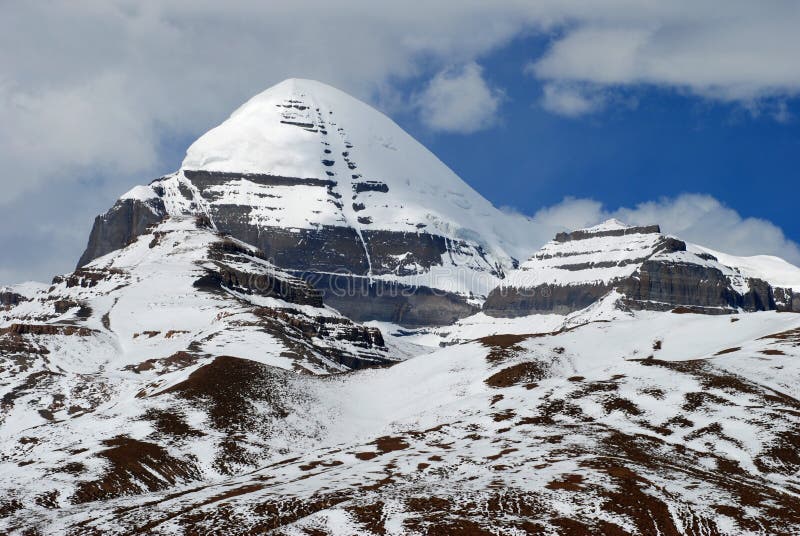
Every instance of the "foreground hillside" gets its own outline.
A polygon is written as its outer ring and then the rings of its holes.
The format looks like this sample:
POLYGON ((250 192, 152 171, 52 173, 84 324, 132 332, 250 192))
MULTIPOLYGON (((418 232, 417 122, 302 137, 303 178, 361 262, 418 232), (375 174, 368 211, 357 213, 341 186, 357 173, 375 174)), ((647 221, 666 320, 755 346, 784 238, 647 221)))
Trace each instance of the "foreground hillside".
MULTIPOLYGON (((33 528, 43 533, 193 533, 218 530, 225 533, 336 534, 791 534, 800 521, 799 395, 800 317, 770 312, 727 317, 645 312, 608 317, 557 332, 496 335, 442 349, 385 369, 358 372, 332 378, 289 376, 271 366, 224 356, 198 368, 167 393, 146 394, 142 404, 157 400, 171 409, 160 421, 144 419, 95 454, 112 473, 90 498, 80 493, 48 505, 45 494, 5 502, 7 531, 33 528), (258 452, 261 462, 230 477, 216 475, 201 463, 175 460, 169 455, 221 432, 198 418, 180 420, 200 397, 213 409, 205 421, 247 422, 250 407, 279 415, 269 438, 282 449, 258 452), (170 438, 161 450, 148 450, 153 437, 170 438)), ((89 454, 77 452, 37 483, 40 489, 62 481, 69 468, 80 483, 89 454)), ((26 466, 39 443, 53 439, 30 428, 4 440, 17 442, 16 464, 26 466)))
MULTIPOLYGON (((652 308, 633 307, 624 282, 575 312, 502 317, 479 313, 449 326, 411 330, 387 323, 356 324, 325 304, 320 290, 269 263, 257 249, 214 230, 203 217, 168 217, 126 245, 47 285, 24 285, 4 290, 0 327, 2 399, 0 529, 12 534, 243 534, 271 532, 278 534, 792 534, 800 521, 800 387, 800 314, 773 310, 747 312, 730 304, 714 314, 689 302, 663 300, 652 308)), ((702 257, 701 269, 727 277, 715 296, 746 296, 755 287, 773 297, 773 288, 702 257)), ((684 270, 683 257, 658 261, 684 270)))

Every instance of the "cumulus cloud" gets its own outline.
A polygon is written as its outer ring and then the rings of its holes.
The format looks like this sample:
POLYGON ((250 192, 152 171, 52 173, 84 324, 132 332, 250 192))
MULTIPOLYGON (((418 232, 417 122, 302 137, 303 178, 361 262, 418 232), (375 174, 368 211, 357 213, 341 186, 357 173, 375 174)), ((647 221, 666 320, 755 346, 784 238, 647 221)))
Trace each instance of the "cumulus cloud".
POLYGON ((534 222, 540 225, 549 227, 557 231, 569 231, 590 226, 602 221, 606 213, 601 202, 592 199, 567 197, 560 203, 538 210, 533 217, 534 222))
POLYGON ((756 218, 744 217, 712 196, 697 194, 685 194, 676 197, 644 202, 632 207, 623 207, 609 211, 600 202, 588 199, 565 198, 561 203, 540 210, 532 217, 535 224, 549 229, 570 230, 594 225, 610 218, 616 218, 630 225, 659 224, 664 232, 696 244, 727 253, 741 256, 770 255, 781 257, 800 266, 800 245, 786 237, 780 228, 768 221, 756 218))
POLYGON ((768 254, 782 257, 791 262, 800 265, 800 245, 786 237, 781 229, 767 220, 742 216, 713 197, 706 195, 690 195, 686 194, 676 198, 642 203, 631 209, 622 208, 615 212, 615 216, 624 221, 628 221, 634 224, 643 224, 647 221, 661 223, 663 231, 680 236, 689 241, 724 252, 736 255, 745 255, 768 254))
MULTIPOLYGON (((164 170, 163 142, 197 135, 215 124, 245 99, 282 79, 297 76, 321 79, 368 100, 392 92, 391 83, 421 76, 432 68, 461 64, 462 69, 442 71, 432 79, 426 93, 442 104, 432 112, 423 105, 423 120, 444 131, 474 131, 490 123, 498 108, 498 95, 485 80, 475 60, 523 33, 557 36, 541 57, 533 58, 527 71, 545 82, 543 105, 553 112, 571 116, 593 112, 609 104, 603 93, 586 89, 646 84, 680 88, 712 98, 748 102, 755 111, 759 99, 796 95, 800 87, 800 65, 794 52, 800 48, 800 13, 791 2, 663 2, 604 0, 589 3, 570 0, 519 1, 431 0, 422 11, 402 5, 350 0, 333 3, 317 0, 275 1, 233 0, 229 2, 161 0, 143 3, 128 0, 73 2, 58 0, 51 2, 19 2, 5 7, 0 26, 0 160, 17 180, 7 185, 0 205, 55 179, 70 181, 88 169, 122 181, 132 174, 164 170)), ((769 107, 774 117, 784 121, 791 115, 780 102, 769 107)))
POLYGON ((543 56, 532 60, 527 70, 538 78, 553 83, 587 83, 609 87, 647 85, 670 88, 712 99, 745 103, 800 93, 800 65, 796 60, 796 52, 800 47, 800 34, 796 30, 800 22, 800 10, 791 2, 750 3, 741 1, 725 2, 694 2, 686 0, 658 3, 601 1, 588 4, 566 2, 561 9, 563 18, 559 25, 563 30, 543 56))
POLYGON ((577 117, 596 112, 601 110, 605 105, 605 99, 600 93, 588 91, 579 87, 559 84, 548 83, 543 86, 543 95, 541 100, 541 104, 544 109, 552 113, 568 117, 577 117))
POLYGON ((501 92, 490 87, 484 79, 481 66, 472 61, 458 69, 448 69, 438 73, 421 93, 414 98, 415 106, 419 109, 422 122, 433 130, 458 133, 472 133, 489 127, 496 121, 496 117, 502 98, 501 92))

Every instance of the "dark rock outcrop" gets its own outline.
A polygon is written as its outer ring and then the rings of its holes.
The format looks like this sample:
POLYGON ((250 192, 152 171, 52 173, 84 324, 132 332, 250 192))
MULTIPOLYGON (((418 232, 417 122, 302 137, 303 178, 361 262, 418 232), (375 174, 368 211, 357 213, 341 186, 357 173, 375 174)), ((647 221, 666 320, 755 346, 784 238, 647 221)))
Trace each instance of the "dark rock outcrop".
POLYGON ((145 201, 134 199, 119 199, 112 209, 96 218, 92 229, 87 247, 78 262, 78 268, 82 267, 99 257, 126 246, 135 238, 145 233, 149 227, 163 220, 167 213, 162 200, 158 197, 145 201))
POLYGON ((207 290, 215 290, 223 288, 246 294, 252 294, 279 299, 292 303, 317 307, 323 307, 322 293, 303 280, 284 273, 268 269, 255 272, 246 270, 240 267, 250 266, 254 261, 257 265, 265 256, 259 251, 233 239, 226 238, 212 244, 209 248, 208 255, 217 268, 207 270, 206 274, 195 282, 195 287, 207 290))
POLYGON ((27 301, 27 298, 19 294, 9 291, 2 291, 0 294, 0 307, 4 308, 7 307, 12 307, 24 301, 27 301))
POLYGON ((407 327, 417 327, 437 325, 449 325, 462 318, 476 313, 481 309, 460 296, 424 286, 411 286, 375 279, 346 275, 315 273, 297 273, 322 292, 324 302, 338 310, 356 322, 361 322, 378 319, 398 324, 407 327))
POLYGON ((274 275, 258 273, 250 273, 223 265, 218 263, 218 269, 210 270, 194 283, 197 288, 210 289, 222 288, 223 286, 235 291, 280 299, 292 303, 317 307, 323 307, 322 293, 301 280, 293 278, 289 279, 274 275))
POLYGON ((89 337, 96 331, 86 327, 69 325, 46 324, 13 323, 5 328, 0 328, 0 335, 54 335, 89 337))
MULTIPOLYGON (((362 230, 360 234, 353 227, 324 225, 311 229, 280 227, 262 227, 251 223, 251 206, 244 205, 212 204, 208 213, 220 232, 257 247, 276 266, 290 270, 343 273, 360 276, 389 274, 414 275, 442 264, 442 256, 452 252, 459 255, 475 256, 485 262, 488 269, 498 275, 499 269, 491 265, 482 249, 464 241, 453 241, 442 236, 424 232, 399 232, 380 230, 362 230)), ((185 175, 198 190, 206 202, 218 200, 217 188, 231 181, 243 179, 261 185, 288 186, 311 186, 323 190, 331 203, 341 205, 337 181, 323 179, 282 177, 269 175, 241 174, 201 171, 183 171, 185 175)), ((381 181, 360 181, 353 186, 354 193, 372 192, 387 193, 389 188, 381 181)), ((360 208, 364 205, 353 203, 360 208)))
POLYGON ((555 241, 561 243, 599 237, 615 237, 636 234, 661 234, 660 226, 656 225, 640 226, 627 227, 616 229, 610 229, 601 231, 583 230, 578 230, 570 232, 561 232, 556 235, 555 241))
MULTIPOLYGON (((393 284, 377 281, 370 282, 369 275, 383 275, 412 276, 424 273, 433 267, 441 265, 443 256, 450 254, 473 257, 495 275, 501 275, 500 269, 492 265, 482 249, 464 241, 454 241, 428 232, 396 232, 381 230, 363 230, 359 233, 353 227, 335 226, 321 226, 315 229, 303 229, 274 227, 262 228, 251 223, 250 207, 238 205, 213 205, 210 214, 219 231, 255 246, 276 266, 300 274, 322 293, 325 302, 356 321, 378 320, 395 322, 405 326, 432 325, 445 325, 478 311, 461 296, 423 287, 393 284)), ((303 184, 325 188, 331 203, 339 203, 334 181, 264 176, 247 176, 258 183, 303 184)), ((224 174, 204 172, 186 172, 188 177, 208 201, 215 195, 208 190, 209 186, 223 184, 232 178, 224 174)), ((367 192, 385 193, 389 189, 380 181, 362 181, 353 188, 356 193, 367 192)))
POLYGON ((743 295, 733 289, 730 282, 719 269, 694 264, 653 261, 645 261, 634 276, 623 281, 618 285, 618 290, 626 296, 626 306, 635 309, 671 309, 677 306, 693 307, 703 309, 714 309, 732 312, 738 308, 751 311, 774 310, 775 305, 770 286, 762 280, 750 279, 750 290, 743 295))
POLYGON ((800 312, 800 293, 795 292, 791 289, 783 288, 774 288, 773 293, 776 305, 776 309, 781 312, 800 312))
POLYGON ((566 314, 583 309, 596 302, 611 290, 614 285, 598 283, 593 285, 541 285, 531 288, 518 288, 501 286, 491 291, 483 307, 483 312, 490 316, 497 317, 515 317, 533 314, 566 314))
POLYGON ((656 261, 645 261, 633 276, 608 284, 601 283, 576 285, 543 285, 531 288, 498 287, 491 292, 483 307, 483 311, 488 315, 496 317, 515 317, 533 314, 566 314, 583 309, 596 302, 614 288, 624 296, 623 302, 626 307, 636 310, 655 310, 666 311, 678 307, 687 307, 694 311, 712 314, 733 313, 740 308, 748 312, 770 310, 800 311, 800 296, 795 295, 791 306, 778 307, 772 289, 768 283, 758 279, 749 279, 750 290, 744 294, 739 294, 720 270, 693 264, 656 261))
POLYGON ((340 317, 323 315, 309 316, 295 310, 261 307, 253 310, 253 314, 261 320, 260 327, 278 339, 291 349, 290 353, 296 356, 304 356, 313 360, 315 355, 321 355, 352 370, 386 365, 394 362, 387 357, 384 338, 379 329, 355 324, 348 319, 340 317), (331 342, 346 342, 349 349, 344 351, 331 342), (327 344, 318 344, 321 339, 327 344))
POLYGON ((773 288, 766 282, 760 279, 750 278, 748 282, 750 290, 741 296, 741 300, 737 300, 737 306, 746 311, 764 311, 777 309, 777 305, 775 301, 773 288))
POLYGON ((115 268, 109 269, 100 269, 78 268, 71 274, 63 276, 55 276, 52 281, 53 284, 59 284, 64 283, 67 288, 79 287, 84 288, 91 288, 96 286, 101 282, 124 276, 124 271, 115 268))
POLYGON ((620 306, 627 309, 668 311, 676 308, 709 314, 726 314, 738 311, 800 310, 800 296, 784 289, 774 289, 765 281, 744 276, 720 263, 712 254, 687 252, 686 243, 675 238, 661 235, 659 226, 630 227, 614 221, 593 228, 560 234, 526 263, 516 285, 512 275, 509 285, 502 285, 491 292, 482 310, 490 316, 513 317, 531 314, 566 314, 586 308, 614 289, 621 295, 620 306), (537 284, 526 284, 527 280, 537 284))

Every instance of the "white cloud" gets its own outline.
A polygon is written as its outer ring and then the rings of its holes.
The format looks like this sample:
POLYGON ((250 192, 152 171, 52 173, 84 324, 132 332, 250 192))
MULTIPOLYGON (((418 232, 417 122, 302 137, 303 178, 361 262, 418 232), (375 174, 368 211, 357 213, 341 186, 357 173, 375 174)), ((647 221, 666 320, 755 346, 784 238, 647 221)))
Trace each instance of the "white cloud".
POLYGON ((568 198, 556 205, 542 209, 535 214, 534 221, 538 225, 559 230, 569 230, 594 225, 612 217, 632 225, 660 224, 663 232, 675 235, 684 240, 734 255, 746 256, 763 254, 777 256, 800 266, 800 245, 787 238, 779 227, 763 219, 742 217, 739 213, 709 195, 685 194, 678 197, 640 203, 634 207, 624 207, 609 211, 599 202, 593 200, 568 198))
POLYGON ((158 162, 157 137, 155 130, 155 118, 148 118, 145 111, 126 94, 131 91, 123 77, 112 75, 102 75, 84 83, 58 90, 4 92, 0 87, 0 99, 7 102, 7 106, 0 106, 0 123, 10 127, 0 129, 0 160, 8 164, 13 172, 13 180, 4 181, 1 205, 14 200, 19 195, 34 188, 44 181, 56 179, 68 180, 91 168, 101 168, 113 173, 127 174, 146 171, 158 162))
MULTIPOLYGON (((427 89, 442 105, 426 115, 432 127, 450 131, 470 131, 484 127, 497 112, 498 96, 485 81, 475 60, 519 35, 539 32, 557 36, 541 58, 534 58, 528 70, 546 83, 543 104, 547 109, 574 117, 613 103, 597 88, 649 84, 677 88, 708 97, 750 103, 750 109, 766 109, 752 101, 796 95, 800 89, 800 62, 795 61, 800 45, 800 12, 792 2, 711 1, 678 0, 657 3, 646 0, 543 0, 536 2, 520 0, 430 0, 422 10, 402 5, 353 0, 332 3, 319 0, 233 0, 229 2, 160 0, 145 3, 128 0, 73 2, 58 0, 51 2, 20 2, 5 6, 0 26, 0 158, 5 170, 0 206, 53 180, 71 181, 87 169, 123 181, 128 174, 164 172, 163 141, 196 136, 220 121, 242 101, 286 77, 297 76, 321 79, 363 98, 391 95, 393 82, 409 80, 446 65, 464 65, 463 70, 440 72, 427 89)), ((787 120, 791 114, 781 102, 767 107, 778 120, 787 120)))
POLYGON ((800 64, 796 59, 800 44, 800 12, 794 2, 697 2, 685 0, 657 3, 642 1, 619 2, 608 0, 582 6, 575 2, 566 2, 562 9, 562 33, 542 57, 533 60, 527 70, 542 80, 562 84, 591 84, 611 87, 645 85, 671 88, 712 99, 745 103, 752 101, 800 94, 800 64))
POLYGON ((665 232, 672 233, 692 242, 735 255, 745 255, 768 254, 778 256, 796 264, 800 264, 800 248, 797 243, 788 239, 780 228, 767 220, 743 216, 709 195, 686 194, 673 199, 667 199, 642 203, 631 209, 621 209, 615 212, 615 217, 636 224, 643 224, 647 221, 660 223, 665 232))
MULTIPOLYGON (((707 2, 688 0, 655 3, 645 0, 545 0, 534 2, 519 0, 431 0, 420 10, 403 5, 351 0, 333 3, 316 0, 233 0, 229 2, 162 0, 143 3, 128 0, 57 2, 20 2, 6 6, 0 24, 0 162, 24 178, 8 186, 0 204, 57 177, 67 181, 85 167, 108 174, 165 171, 159 148, 164 140, 195 136, 214 125, 245 99, 290 75, 321 79, 363 98, 391 94, 393 81, 404 81, 445 65, 464 65, 462 72, 442 72, 431 81, 430 94, 456 97, 442 100, 450 109, 431 114, 432 126, 441 125, 444 130, 471 130, 487 124, 498 101, 474 61, 526 31, 558 36, 543 56, 534 60, 528 70, 547 83, 543 105, 556 112, 573 116, 599 109, 608 95, 585 88, 646 83, 685 89, 707 97, 748 101, 796 94, 800 88, 800 63, 795 60, 800 44, 800 12, 792 2, 755 3, 742 0, 707 2), (461 79, 462 94, 453 82, 461 79)), ((772 116, 784 121, 791 115, 778 103, 772 116)))
POLYGON ((440 72, 432 79, 424 90, 414 98, 414 106, 419 109, 421 121, 432 130, 459 133, 472 133, 489 127, 497 120, 496 116, 503 96, 498 90, 490 88, 483 76, 481 67, 472 61, 458 69, 451 68, 440 72))
POLYGON ((602 94, 581 88, 577 86, 562 85, 550 83, 546 83, 543 88, 543 95, 541 100, 541 104, 544 109, 552 113, 568 117, 577 117, 593 113, 599 111, 605 106, 606 100, 602 94))
POLYGON ((595 200, 583 198, 566 197, 561 203, 538 210, 532 219, 540 225, 551 227, 558 232, 567 230, 568 231, 586 227, 603 221, 604 211, 602 203, 595 200))

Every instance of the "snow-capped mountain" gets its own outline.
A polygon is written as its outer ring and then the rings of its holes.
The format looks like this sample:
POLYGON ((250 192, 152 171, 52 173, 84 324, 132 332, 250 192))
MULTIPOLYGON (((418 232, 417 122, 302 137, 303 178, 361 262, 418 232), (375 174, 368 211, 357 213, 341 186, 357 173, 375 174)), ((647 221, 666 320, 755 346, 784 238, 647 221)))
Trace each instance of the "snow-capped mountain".
POLYGON ((204 214, 218 230, 258 247, 274 263, 308 279, 328 295, 329 303, 357 320, 376 319, 411 325, 446 324, 474 312, 488 293, 516 263, 515 258, 532 252, 524 237, 527 220, 502 213, 460 179, 450 169, 385 115, 340 91, 318 82, 291 78, 252 98, 220 125, 193 142, 178 172, 126 193, 110 212, 98 218, 80 265, 121 246, 148 226, 167 215, 204 214))
POLYGON ((484 305, 484 312, 490 315, 510 317, 541 313, 565 314, 583 309, 600 300, 611 292, 619 293, 619 306, 634 309, 667 310, 678 308, 711 314, 733 313, 739 310, 756 311, 767 310, 800 311, 800 296, 794 291, 800 284, 800 270, 779 259, 724 256, 720 259, 709 250, 663 234, 658 226, 632 227, 616 220, 610 220, 596 226, 567 233, 561 233, 506 278, 489 296, 484 305))
POLYGON ((79 268, 46 284, 31 283, 0 288, 0 533, 67 534, 485 535, 790 535, 800 526, 800 269, 774 257, 734 257, 664 235, 658 226, 631 227, 613 219, 594 227, 559 234, 530 258, 525 237, 530 221, 501 214, 385 116, 333 88, 306 80, 289 80, 255 97, 191 146, 179 171, 127 192, 96 222, 79 268))

